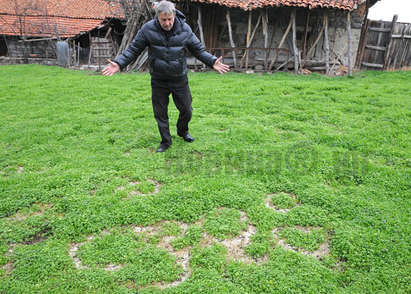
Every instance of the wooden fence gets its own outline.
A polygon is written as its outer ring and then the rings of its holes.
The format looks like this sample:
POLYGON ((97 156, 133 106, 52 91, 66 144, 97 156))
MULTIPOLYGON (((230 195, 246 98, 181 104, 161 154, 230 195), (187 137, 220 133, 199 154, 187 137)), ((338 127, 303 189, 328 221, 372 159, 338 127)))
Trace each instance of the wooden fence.
POLYGON ((397 20, 398 16, 395 15, 392 22, 378 21, 367 20, 362 30, 361 37, 356 60, 356 67, 363 69, 388 70, 410 69, 411 65, 411 24, 405 23, 398 23, 397 20))

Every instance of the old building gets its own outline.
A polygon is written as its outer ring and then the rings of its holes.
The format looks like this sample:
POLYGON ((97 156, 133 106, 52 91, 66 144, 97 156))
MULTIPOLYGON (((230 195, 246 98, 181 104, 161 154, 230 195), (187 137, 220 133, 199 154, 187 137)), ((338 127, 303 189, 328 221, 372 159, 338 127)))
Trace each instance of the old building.
POLYGON ((124 28, 121 22, 124 17, 120 4, 99 0, 0 0, 0 63, 35 63, 56 64, 57 60, 56 46, 58 41, 62 41, 62 47, 68 49, 66 62, 71 65, 85 63, 97 64, 105 61, 101 59, 115 55, 117 51, 118 44, 121 40, 121 33, 124 28))
POLYGON ((262 70, 266 71, 288 69, 298 71, 302 69, 315 70, 330 73, 337 71, 340 67, 348 67, 354 63, 366 12, 377 0, 231 0, 188 0, 179 2, 179 7, 189 15, 192 25, 205 44, 207 49, 218 55, 223 55, 225 61, 240 70, 262 70))
MULTIPOLYGON (((297 72, 316 71, 330 74, 351 71, 356 58, 362 29, 366 19, 368 9, 379 0, 177 0, 177 7, 186 14, 187 20, 195 32, 206 46, 207 50, 224 57, 224 62, 229 64, 237 71, 267 71, 290 70, 297 72)), ((94 64, 99 66, 105 63, 107 58, 115 56, 121 43, 126 23, 123 7, 116 0, 0 0, 0 63, 38 63, 57 64, 57 52, 66 52, 60 56, 67 56, 66 65, 94 64)), ((140 7, 151 7, 151 0, 129 0, 132 5, 139 3, 140 7)), ((196 68, 201 68, 200 63, 193 58, 189 58, 188 64, 196 68)), ((138 27, 137 22, 132 25, 138 27)))

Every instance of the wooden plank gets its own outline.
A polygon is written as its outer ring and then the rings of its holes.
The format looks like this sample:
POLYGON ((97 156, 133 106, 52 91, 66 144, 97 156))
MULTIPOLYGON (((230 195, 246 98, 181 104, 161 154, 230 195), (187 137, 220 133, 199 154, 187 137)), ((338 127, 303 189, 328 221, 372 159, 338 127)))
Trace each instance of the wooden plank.
POLYGON ((53 38, 48 38, 34 39, 30 39, 18 40, 18 42, 30 42, 45 41, 54 40, 58 39, 56 38, 51 37, 53 38))
POLYGON ((292 14, 291 12, 292 24, 292 39, 294 58, 294 70, 295 74, 298 74, 299 70, 299 60, 298 56, 299 56, 298 50, 296 42, 296 9, 293 9, 292 14))
MULTIPOLYGON (((404 67, 406 64, 406 58, 408 54, 409 48, 409 44, 408 40, 406 41, 405 42, 405 47, 403 52, 403 56, 400 63, 400 68, 404 67)), ((407 25, 408 29, 408 33, 410 33, 411 31, 411 25, 407 25)))
MULTIPOLYGON (((368 30, 370 22, 370 20, 366 18, 366 22, 361 33, 361 38, 359 46, 359 51, 357 54, 357 56, 356 67, 359 68, 361 67, 361 64, 363 60, 365 49, 367 37, 368 30)), ((368 0, 367 0, 367 4, 368 2, 368 0)))
POLYGON ((386 33, 390 32, 392 30, 389 28, 381 28, 373 27, 369 27, 369 30, 372 31, 386 33))
MULTIPOLYGON (((250 41, 251 26, 252 16, 252 10, 250 10, 249 13, 248 20, 248 24, 247 39, 246 44, 247 42, 246 59, 246 70, 248 70, 248 61, 249 51, 248 49, 250 41)), ((242 62, 241 63, 242 65, 242 62)))
MULTIPOLYGON (((401 49, 405 49, 405 42, 406 42, 404 38, 402 38, 401 41, 402 42, 398 44, 398 50, 397 50, 395 55, 394 60, 393 68, 396 69, 397 69, 397 59, 401 50, 401 49)), ((407 28, 405 25, 402 30, 402 34, 401 34, 403 37, 407 28)))
POLYGON ((348 10, 347 15, 347 21, 346 21, 348 37, 348 75, 351 76, 352 76, 352 68, 353 70, 352 63, 352 43, 351 24, 351 14, 348 10))
MULTIPOLYGON (((378 35, 377 39, 377 43, 376 46, 379 47, 381 46, 382 38, 382 32, 379 32, 378 35)), ((374 57, 374 62, 372 63, 377 63, 379 55, 380 55, 379 52, 375 52, 374 57)), ((385 22, 381 21, 380 26, 380 28, 384 28, 384 23, 385 22)))
POLYGON ((382 64, 378 64, 370 63, 362 62, 362 66, 363 65, 367 67, 382 68, 385 66, 382 64))
POLYGON ((324 33, 325 51, 325 59, 326 71, 326 75, 330 74, 329 73, 329 69, 330 53, 329 41, 328 32, 328 10, 325 10, 324 13, 324 22, 325 26, 324 33))
POLYGON ((366 43, 366 40, 369 23, 368 17, 370 2, 370 0, 366 0, 365 7, 365 13, 363 18, 363 22, 365 21, 362 26, 359 43, 357 53, 355 64, 355 68, 360 68, 366 43))
MULTIPOLYGON (((197 22, 198 20, 198 25, 200 33, 200 38, 203 45, 205 46, 204 36, 203 32, 202 19, 201 6, 198 6, 198 17, 197 22)), ((206 67, 204 63, 203 66, 204 69, 206 67)))
POLYGON ((232 53, 234 65, 234 68, 238 67, 237 66, 235 50, 235 44, 233 40, 232 33, 231 19, 230 15, 230 11, 231 10, 227 9, 226 17, 228 26, 229 34, 230 44, 233 49, 232 53))
POLYGON ((303 58, 305 57, 306 49, 308 34, 308 30, 310 18, 310 10, 308 10, 306 19, 306 23, 304 33, 304 41, 302 54, 303 58))
POLYGON ((403 35, 405 36, 401 35, 395 34, 397 35, 392 35, 392 38, 398 39, 402 38, 407 39, 411 39, 411 35, 403 35))
MULTIPOLYGON (((268 14, 267 10, 269 9, 265 9, 264 12, 260 12, 262 13, 262 27, 264 39, 264 47, 266 50, 268 47, 268 39, 269 35, 268 28, 268 14)), ((264 66, 264 70, 267 70, 268 54, 269 51, 267 50, 265 52, 264 66)))
POLYGON ((393 39, 393 34, 395 25, 398 19, 398 15, 394 15, 391 26, 389 39, 387 43, 387 49, 385 53, 384 60, 384 70, 388 69, 389 65, 390 58, 393 39))
POLYGON ((400 60, 399 67, 400 69, 404 66, 406 57, 408 53, 408 46, 409 42, 404 40, 403 38, 404 43, 404 47, 402 56, 400 60))
POLYGON ((198 10, 198 25, 200 32, 200 39, 203 45, 205 46, 203 30, 202 23, 202 17, 201 8, 199 5, 198 10))
POLYGON ((380 46, 366 45, 365 47, 368 49, 380 51, 386 51, 386 47, 380 46))

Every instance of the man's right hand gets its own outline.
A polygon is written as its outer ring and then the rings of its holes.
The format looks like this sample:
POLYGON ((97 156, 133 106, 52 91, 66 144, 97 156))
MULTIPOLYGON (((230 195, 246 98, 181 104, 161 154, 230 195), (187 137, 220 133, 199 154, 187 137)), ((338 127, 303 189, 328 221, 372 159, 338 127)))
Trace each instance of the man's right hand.
POLYGON ((109 64, 105 67, 102 69, 102 74, 106 76, 111 76, 117 72, 120 71, 120 68, 118 64, 110 60, 108 60, 109 62, 109 64))

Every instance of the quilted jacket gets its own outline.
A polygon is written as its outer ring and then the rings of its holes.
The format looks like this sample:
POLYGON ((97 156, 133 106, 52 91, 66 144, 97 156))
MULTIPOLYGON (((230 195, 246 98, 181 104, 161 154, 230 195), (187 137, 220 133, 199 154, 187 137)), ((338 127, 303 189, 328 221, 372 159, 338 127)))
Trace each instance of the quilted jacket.
POLYGON ((192 31, 190 27, 185 21, 185 17, 181 12, 177 10, 173 27, 169 32, 162 29, 157 18, 149 21, 140 29, 127 49, 114 60, 122 69, 134 61, 146 47, 148 47, 149 67, 152 77, 159 78, 176 78, 184 76, 187 72, 187 68, 185 52, 186 48, 198 59, 208 66, 212 67, 217 58, 206 51, 203 45, 192 31))

